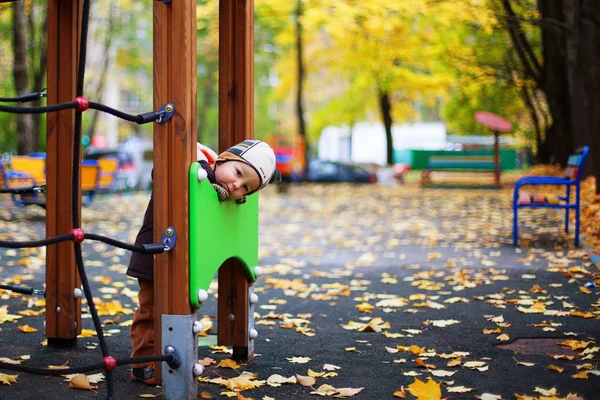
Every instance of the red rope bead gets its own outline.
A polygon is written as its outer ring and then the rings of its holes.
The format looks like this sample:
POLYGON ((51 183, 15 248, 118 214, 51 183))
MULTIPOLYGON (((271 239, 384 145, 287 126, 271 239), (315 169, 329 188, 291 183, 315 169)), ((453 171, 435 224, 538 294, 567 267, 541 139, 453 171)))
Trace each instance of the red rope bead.
POLYGON ((105 370, 109 372, 113 371, 117 366, 117 362, 115 358, 111 356, 107 356, 103 358, 103 362, 105 366, 105 370))
POLYGON ((85 236, 83 230, 82 230, 79 228, 74 228, 72 231, 73 237, 73 241, 76 243, 80 243, 84 240, 85 236))
POLYGON ((79 96, 75 98, 74 101, 78 103, 77 110, 81 112, 86 111, 89 107, 89 103, 87 99, 81 96, 79 96))

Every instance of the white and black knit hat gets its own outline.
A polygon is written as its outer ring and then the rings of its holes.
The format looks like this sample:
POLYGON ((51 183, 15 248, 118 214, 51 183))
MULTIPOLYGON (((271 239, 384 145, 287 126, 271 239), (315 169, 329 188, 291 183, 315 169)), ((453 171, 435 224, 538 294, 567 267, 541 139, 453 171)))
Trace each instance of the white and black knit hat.
POLYGON ((219 155, 217 159, 217 163, 227 161, 240 161, 245 163, 252 167, 258 174, 260 179, 260 186, 256 191, 265 187, 269 182, 280 178, 279 172, 276 168, 276 164, 275 153, 267 143, 259 140, 244 140, 243 142, 231 147, 219 155))

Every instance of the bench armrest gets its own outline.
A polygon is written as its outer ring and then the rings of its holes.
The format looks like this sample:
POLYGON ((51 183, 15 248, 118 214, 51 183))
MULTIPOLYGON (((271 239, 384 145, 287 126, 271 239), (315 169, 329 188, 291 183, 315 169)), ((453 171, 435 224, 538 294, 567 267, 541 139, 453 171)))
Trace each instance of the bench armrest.
POLYGON ((553 176, 524 176, 517 180, 515 187, 515 191, 522 186, 527 185, 572 185, 577 183, 577 181, 565 178, 553 176))

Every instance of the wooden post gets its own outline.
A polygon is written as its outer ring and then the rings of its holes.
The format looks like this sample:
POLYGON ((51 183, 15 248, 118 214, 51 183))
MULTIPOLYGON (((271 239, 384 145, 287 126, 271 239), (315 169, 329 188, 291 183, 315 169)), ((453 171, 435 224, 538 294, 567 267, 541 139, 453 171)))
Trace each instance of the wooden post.
MULTIPOLYGON (((159 0, 155 0, 153 4, 154 16, 154 109, 157 110, 167 103, 175 104, 176 111, 172 119, 166 123, 154 125, 154 243, 162 243, 162 234, 168 226, 175 227, 177 235, 177 244, 171 251, 155 256, 154 286, 155 300, 155 354, 163 354, 161 339, 162 324, 161 319, 162 314, 173 315, 192 315, 189 297, 190 288, 189 259, 189 186, 188 180, 190 164, 195 161, 197 136, 196 125, 196 2, 192 0, 178 0, 166 4, 159 0)), ((162 364, 157 362, 155 371, 159 383, 162 379, 161 372, 162 364)))
POLYGON ((500 166, 499 143, 499 132, 496 130, 493 131, 494 135, 494 170, 495 182, 495 186, 499 187, 501 186, 500 177, 500 166))
MULTIPOLYGON (((65 110, 47 114, 47 148, 46 171, 47 178, 46 209, 46 238, 70 233, 73 227, 72 186, 72 156, 74 148, 74 110, 65 110)), ((81 15, 83 0, 48 0, 48 26, 47 105, 74 101, 76 93, 77 66, 79 55, 79 43, 81 15)), ((46 288, 46 335, 49 344, 73 344, 81 330, 81 313, 80 300, 74 298, 74 289, 80 287, 72 242, 65 242, 47 247, 46 288)), ((77 206, 81 212, 81 200, 77 206)))
MULTIPOLYGON (((253 101, 253 59, 254 49, 253 26, 253 1, 235 0, 220 0, 219 29, 220 48, 219 55, 219 146, 220 152, 246 139, 254 138, 253 101)), ((219 270, 218 277, 219 282, 218 313, 218 343, 222 345, 233 346, 234 357, 247 359, 253 356, 248 348, 249 339, 248 328, 248 308, 249 282, 239 262, 229 259, 219 270)))

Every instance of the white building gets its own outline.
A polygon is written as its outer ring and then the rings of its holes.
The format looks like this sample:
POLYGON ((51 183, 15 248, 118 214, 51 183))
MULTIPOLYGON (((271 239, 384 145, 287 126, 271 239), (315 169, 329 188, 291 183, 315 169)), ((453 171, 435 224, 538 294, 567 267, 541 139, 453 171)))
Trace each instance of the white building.
MULTIPOLYGON (((350 133, 349 127, 328 127, 322 131, 318 144, 318 157, 325 160, 338 161, 352 161, 362 163, 373 163, 386 166, 386 140, 384 126, 380 123, 370 123, 366 122, 355 125, 350 133)), ((412 149, 417 150, 435 150, 444 149, 446 145, 446 130, 444 122, 419 122, 412 124, 406 124, 392 127, 394 150, 412 149)))

